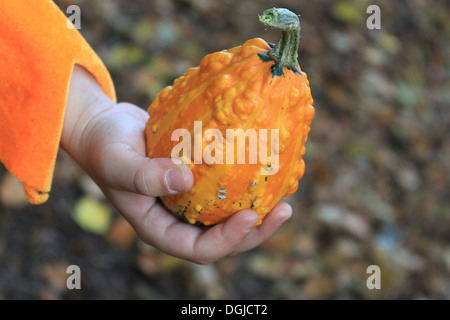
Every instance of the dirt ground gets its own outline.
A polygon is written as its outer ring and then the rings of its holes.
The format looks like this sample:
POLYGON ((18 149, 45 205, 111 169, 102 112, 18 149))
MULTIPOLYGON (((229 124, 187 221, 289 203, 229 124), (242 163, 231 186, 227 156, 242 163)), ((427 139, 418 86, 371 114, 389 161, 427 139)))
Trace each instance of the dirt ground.
POLYGON ((450 299, 450 111, 449 55, 450 9, 448 1, 365 1, 328 1, 180 0, 127 1, 123 0, 55 0, 63 11, 72 3, 81 7, 81 32, 106 64, 115 82, 119 100, 134 103, 146 109, 159 91, 190 67, 198 64, 204 55, 241 44, 248 38, 259 37, 276 43, 280 35, 261 26, 257 15, 274 6, 287 8, 301 15, 302 31, 298 61, 310 80, 316 113, 306 147, 306 170, 296 193, 286 199, 294 209, 294 215, 275 236, 256 249, 203 266, 173 258, 143 243, 105 199, 94 184, 62 150, 58 157, 51 196, 46 204, 35 206, 26 203, 20 183, 2 167, 0 171, 0 299, 450 299), (381 30, 369 30, 366 25, 368 5, 377 4, 381 10, 381 30), (67 268, 71 264, 81 268, 81 290, 66 289, 67 268), (381 289, 369 290, 366 285, 369 265, 378 265, 381 271, 381 289), (80 207, 93 213, 87 222, 80 217, 80 207))

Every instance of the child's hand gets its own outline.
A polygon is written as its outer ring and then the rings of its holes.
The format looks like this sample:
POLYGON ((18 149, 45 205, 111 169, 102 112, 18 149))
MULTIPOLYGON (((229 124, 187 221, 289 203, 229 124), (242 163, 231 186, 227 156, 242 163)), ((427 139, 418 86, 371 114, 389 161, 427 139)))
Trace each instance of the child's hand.
POLYGON ((143 241, 171 255, 201 264, 208 264, 230 254, 235 254, 256 247, 273 234, 283 222, 291 216, 292 210, 288 204, 280 203, 270 212, 259 227, 251 228, 258 220, 258 214, 252 210, 244 210, 235 214, 225 223, 209 228, 202 228, 184 223, 165 209, 157 197, 187 191, 193 186, 193 175, 186 165, 174 165, 171 159, 150 159, 146 157, 145 147, 144 128, 149 115, 139 107, 126 103, 116 104, 108 98, 89 74, 82 68, 76 66, 71 81, 61 141, 62 148, 68 152, 99 186, 106 196, 122 215, 129 221, 143 241))

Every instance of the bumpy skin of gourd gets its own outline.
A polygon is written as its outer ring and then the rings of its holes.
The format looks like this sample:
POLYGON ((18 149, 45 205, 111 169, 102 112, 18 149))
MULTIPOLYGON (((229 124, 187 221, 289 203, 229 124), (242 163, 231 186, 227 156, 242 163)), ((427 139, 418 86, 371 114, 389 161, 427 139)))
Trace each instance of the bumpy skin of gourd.
MULTIPOLYGON (((242 209, 251 208, 259 213, 260 218, 257 225, 261 223, 264 217, 284 196, 288 196, 297 190, 299 179, 304 175, 305 165, 302 157, 305 152, 305 144, 314 114, 313 102, 307 76, 298 65, 298 73, 283 67, 283 76, 273 76, 271 68, 275 63, 261 58, 257 53, 267 53, 271 48, 264 40, 257 38, 246 41, 243 45, 205 56, 198 67, 190 68, 186 73, 160 92, 149 108, 150 117, 145 130, 148 158, 170 157, 172 148, 180 142, 171 140, 172 133, 175 129, 182 128, 189 130, 192 138, 191 144, 192 154, 190 167, 194 177, 194 185, 187 193, 167 196, 161 198, 168 209, 191 223, 210 225, 224 222, 234 213, 242 209), (226 164, 224 151, 224 164, 194 164, 194 121, 202 121, 203 132, 211 128, 220 129, 225 141, 226 129, 267 129, 269 140, 271 129, 279 129, 279 161, 278 172, 273 175, 261 175, 261 168, 268 165, 263 163, 249 164, 247 151, 246 164, 226 164)), ((210 143, 203 141, 203 149, 210 143)), ((272 147, 268 146, 269 154, 272 147)))

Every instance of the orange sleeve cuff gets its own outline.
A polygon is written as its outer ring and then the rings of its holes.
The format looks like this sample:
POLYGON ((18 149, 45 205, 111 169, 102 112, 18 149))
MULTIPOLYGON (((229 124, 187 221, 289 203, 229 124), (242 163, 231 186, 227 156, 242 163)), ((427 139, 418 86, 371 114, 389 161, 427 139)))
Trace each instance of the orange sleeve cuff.
POLYGON ((52 177, 60 140, 65 108, 72 71, 75 64, 81 65, 91 73, 109 97, 115 101, 115 91, 110 75, 102 62, 78 31, 67 27, 67 18, 51 0, 15 0, 13 1, 0 1, 0 159, 8 170, 23 182, 26 196, 31 203, 41 203, 46 201, 51 188, 52 177))

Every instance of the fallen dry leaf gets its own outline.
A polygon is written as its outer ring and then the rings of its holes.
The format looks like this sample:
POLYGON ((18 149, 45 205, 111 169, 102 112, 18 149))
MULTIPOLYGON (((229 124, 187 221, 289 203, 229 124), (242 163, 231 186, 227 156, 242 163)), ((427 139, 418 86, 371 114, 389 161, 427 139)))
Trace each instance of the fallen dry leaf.
POLYGON ((106 238, 112 243, 121 248, 125 249, 130 247, 133 243, 137 236, 135 231, 132 227, 127 220, 120 216, 115 219, 107 233, 106 238))

